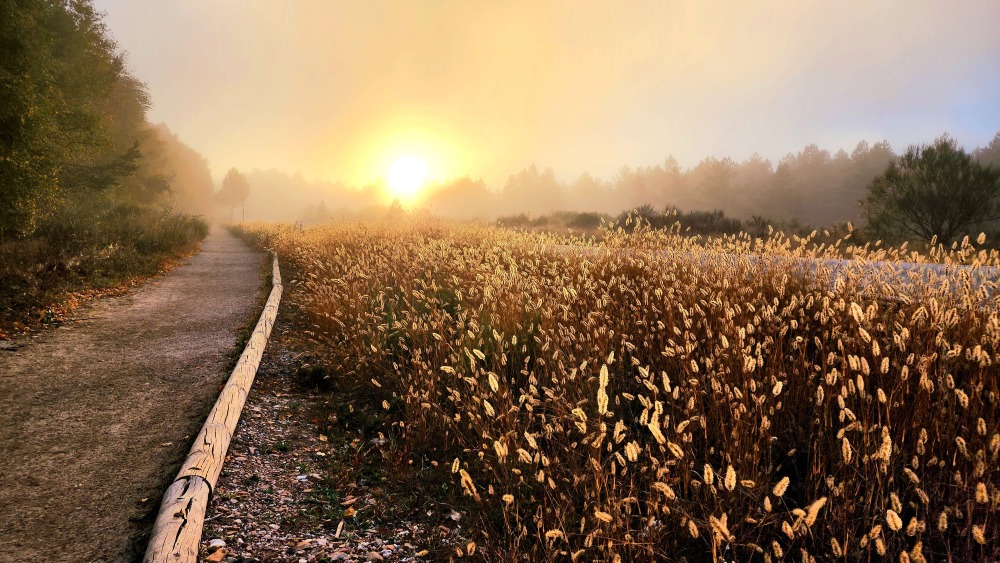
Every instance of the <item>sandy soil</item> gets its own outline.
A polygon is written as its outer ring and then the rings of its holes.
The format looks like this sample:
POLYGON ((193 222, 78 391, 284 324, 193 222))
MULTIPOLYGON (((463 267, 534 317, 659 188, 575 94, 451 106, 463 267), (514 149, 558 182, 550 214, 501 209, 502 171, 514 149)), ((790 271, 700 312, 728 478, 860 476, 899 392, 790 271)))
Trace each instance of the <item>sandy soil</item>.
POLYGON ((225 231, 213 231, 203 244, 203 250, 165 276, 127 296, 103 300, 77 312, 89 320, 48 332, 17 348, 0 350, 0 561, 128 561, 140 557, 159 501, 220 389, 238 330, 253 319, 260 294, 262 256, 225 231))

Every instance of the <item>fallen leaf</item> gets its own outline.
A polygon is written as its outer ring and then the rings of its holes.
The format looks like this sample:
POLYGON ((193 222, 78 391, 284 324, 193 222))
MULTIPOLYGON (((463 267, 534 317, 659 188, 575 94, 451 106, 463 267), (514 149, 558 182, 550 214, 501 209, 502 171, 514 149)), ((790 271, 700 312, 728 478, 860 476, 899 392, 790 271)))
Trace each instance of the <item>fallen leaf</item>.
POLYGON ((351 507, 344 511, 343 515, 346 517, 350 517, 354 515, 356 511, 353 507, 351 507))
POLYGON ((340 503, 341 505, 346 507, 351 505, 355 503, 358 499, 356 497, 352 496, 348 496, 344 501, 340 503))
POLYGON ((213 563, 221 562, 225 558, 227 551, 224 547, 215 551, 211 554, 206 557, 206 561, 215 562, 213 563))

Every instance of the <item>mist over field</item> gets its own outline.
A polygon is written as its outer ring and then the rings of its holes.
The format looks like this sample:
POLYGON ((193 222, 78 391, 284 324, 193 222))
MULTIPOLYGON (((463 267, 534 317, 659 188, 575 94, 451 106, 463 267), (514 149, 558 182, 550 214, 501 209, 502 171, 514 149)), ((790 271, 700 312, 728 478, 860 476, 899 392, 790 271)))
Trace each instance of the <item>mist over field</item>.
POLYGON ((724 2, 637 2, 624 6, 594 2, 301 2, 297 3, 135 2, 100 0, 109 28, 154 96, 151 119, 164 122, 207 157, 217 183, 231 166, 250 174, 249 219, 296 220, 401 200, 406 209, 424 208, 444 216, 492 218, 505 214, 577 209, 612 214, 642 204, 724 212, 743 219, 754 215, 821 225, 858 218, 867 183, 910 144, 929 143, 946 132, 969 152, 984 146, 987 162, 996 162, 1000 124, 1000 44, 994 32, 1000 9, 994 2, 846 2, 822 4, 787 1, 754 6, 724 2), (425 187, 403 198, 385 185, 389 167, 401 155, 415 155, 427 165, 425 187))

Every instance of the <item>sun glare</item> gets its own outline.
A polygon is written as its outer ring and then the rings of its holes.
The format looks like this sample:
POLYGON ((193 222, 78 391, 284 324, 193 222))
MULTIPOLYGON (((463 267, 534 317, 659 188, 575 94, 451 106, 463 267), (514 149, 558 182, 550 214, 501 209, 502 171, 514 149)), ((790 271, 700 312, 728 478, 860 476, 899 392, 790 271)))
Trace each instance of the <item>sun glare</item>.
POLYGON ((427 167, 422 160, 414 156, 404 156, 399 158, 393 163, 388 172, 388 182, 391 189, 396 196, 403 197, 408 197, 414 195, 421 187, 424 184, 428 171, 427 167))

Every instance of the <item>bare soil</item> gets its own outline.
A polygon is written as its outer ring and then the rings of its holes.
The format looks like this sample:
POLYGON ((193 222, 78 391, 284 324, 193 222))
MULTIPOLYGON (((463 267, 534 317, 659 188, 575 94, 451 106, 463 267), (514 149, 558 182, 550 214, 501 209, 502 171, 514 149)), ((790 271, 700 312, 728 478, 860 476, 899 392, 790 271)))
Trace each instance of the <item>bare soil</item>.
POLYGON ((253 320, 261 286, 262 256, 228 233, 216 229, 203 243, 202 251, 166 275, 128 295, 99 301, 79 310, 78 316, 87 319, 0 348, 0 561, 128 561, 140 558, 163 490, 175 474, 225 378, 238 331, 253 320))
POLYGON ((429 556, 428 548, 446 545, 445 560, 453 542, 460 540, 460 514, 426 500, 417 502, 391 490, 386 482, 387 444, 369 439, 361 432, 334 429, 342 405, 331 405, 332 393, 315 389, 294 367, 301 362, 285 343, 290 339, 289 306, 283 304, 267 347, 210 505, 202 540, 201 560, 244 563, 267 562, 392 561, 406 562, 424 560, 429 556), (225 546, 215 550, 220 539, 225 546))

